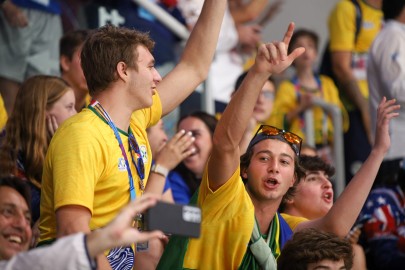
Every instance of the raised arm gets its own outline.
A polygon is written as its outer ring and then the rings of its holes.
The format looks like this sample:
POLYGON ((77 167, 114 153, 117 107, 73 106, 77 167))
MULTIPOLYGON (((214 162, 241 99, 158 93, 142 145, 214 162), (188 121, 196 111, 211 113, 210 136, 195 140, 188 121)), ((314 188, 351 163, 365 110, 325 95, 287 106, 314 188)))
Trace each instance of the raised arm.
POLYGON ((200 16, 188 40, 180 61, 174 69, 159 83, 158 88, 159 94, 162 102, 163 114, 164 115, 170 112, 182 102, 207 76, 215 51, 218 39, 220 29, 224 14, 227 4, 227 0, 205 0, 200 16))
POLYGON ((390 146, 389 125, 390 120, 399 115, 396 111, 401 106, 395 104, 396 100, 388 100, 384 97, 380 103, 377 112, 377 117, 376 140, 371 152, 367 159, 330 210, 327 215, 319 219, 302 223, 297 226, 296 230, 300 230, 304 228, 311 227, 331 232, 343 237, 345 237, 356 220, 364 204, 371 189, 379 168, 384 157, 390 146))
POLYGON ((231 100, 218 123, 213 136, 213 148, 208 167, 210 186, 211 190, 216 190, 226 182, 234 172, 239 165, 240 152, 239 148, 239 144, 247 127, 257 99, 264 84, 268 78, 273 73, 280 73, 290 65, 294 59, 304 52, 304 48, 298 48, 287 56, 287 50, 295 25, 291 22, 282 42, 276 42, 260 45, 255 62, 238 90, 231 100))

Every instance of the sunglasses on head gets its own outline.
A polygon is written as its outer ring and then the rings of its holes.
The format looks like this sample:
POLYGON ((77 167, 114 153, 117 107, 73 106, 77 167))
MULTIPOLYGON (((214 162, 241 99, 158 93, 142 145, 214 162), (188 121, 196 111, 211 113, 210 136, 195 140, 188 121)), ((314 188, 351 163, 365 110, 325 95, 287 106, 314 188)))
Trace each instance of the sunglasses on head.
POLYGON ((289 143, 292 148, 297 156, 299 156, 302 142, 302 138, 295 134, 269 125, 261 125, 257 131, 256 132, 253 138, 250 143, 249 148, 258 142, 264 139, 263 135, 267 136, 265 137, 281 136, 284 138, 287 143, 289 143))

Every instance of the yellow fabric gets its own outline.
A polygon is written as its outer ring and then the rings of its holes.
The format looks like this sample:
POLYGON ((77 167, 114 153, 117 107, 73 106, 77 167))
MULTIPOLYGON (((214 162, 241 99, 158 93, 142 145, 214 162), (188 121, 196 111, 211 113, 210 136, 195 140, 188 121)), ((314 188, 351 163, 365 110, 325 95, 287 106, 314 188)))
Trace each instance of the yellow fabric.
POLYGON ((208 186, 208 178, 207 173, 204 174, 200 188, 198 200, 198 204, 202 209, 202 222, 201 237, 198 239, 191 239, 188 246, 185 257, 183 267, 187 269, 237 269, 241 263, 250 239, 254 224, 254 207, 248 194, 240 177, 240 169, 238 168, 228 182, 213 193, 208 186))
MULTIPOLYGON (((78 114, 67 120, 57 131, 53 138, 49 147, 44 166, 40 209, 41 213, 40 222, 40 241, 56 238, 56 226, 55 211, 62 206, 71 205, 79 205, 87 208, 91 212, 90 229, 93 230, 104 226, 114 218, 122 207, 126 205, 130 199, 128 174, 124 164, 122 154, 113 131, 107 123, 89 109, 85 108, 78 114)), ((147 140, 146 128, 157 123, 161 117, 162 110, 160 100, 157 93, 154 98, 152 107, 134 112, 131 118, 130 126, 139 145, 145 165, 145 185, 149 174, 152 159, 150 146, 147 140)), ((130 164, 137 196, 141 195, 139 185, 140 180, 135 167, 130 160, 130 164)), ((127 134, 120 131, 120 135, 128 158, 132 159, 129 151, 127 134)))
POLYGON ((281 213, 281 215, 287 223, 293 232, 295 229, 300 223, 308 221, 308 219, 301 217, 293 216, 283 213, 281 213))
POLYGON ((0 131, 5 127, 8 117, 6 109, 5 110, 4 102, 1 95, 0 96, 0 131))
MULTIPOLYGON (((366 57, 368 51, 374 39, 382 27, 383 14, 381 10, 376 9, 367 4, 363 1, 359 0, 360 7, 362 11, 362 25, 356 43, 354 42, 355 38, 356 24, 355 25, 356 11, 355 6, 349 1, 343 0, 338 2, 331 14, 329 18, 330 48, 331 52, 338 51, 350 51, 354 55, 358 54, 366 57)), ((364 63, 363 75, 358 82, 363 95, 367 98, 368 96, 368 90, 367 81, 365 75, 366 71, 364 63)), ((348 109, 353 107, 348 102, 344 101, 345 105, 349 105, 348 109)))
MULTIPOLYGON (((276 93, 275 101, 273 107, 272 113, 268 122, 269 124, 282 129, 285 129, 298 135, 305 141, 305 137, 304 130, 301 129, 301 118, 297 117, 290 123, 286 123, 285 118, 286 114, 298 107, 297 93, 294 84, 288 80, 281 83, 276 93)), ((322 97, 320 91, 316 92, 315 96, 319 97, 328 103, 333 104, 341 108, 343 118, 343 127, 345 132, 348 129, 349 123, 347 112, 340 101, 337 88, 333 82, 329 77, 320 75, 320 79, 322 87, 322 97)), ((318 144, 323 144, 323 120, 326 115, 321 107, 314 107, 313 110, 314 123, 315 143, 318 144)), ((333 141, 333 129, 332 120, 328 115, 327 123, 328 142, 330 145, 333 141)))
POLYGON ((90 103, 92 98, 91 97, 89 93, 88 93, 85 98, 85 106, 87 107, 90 103))

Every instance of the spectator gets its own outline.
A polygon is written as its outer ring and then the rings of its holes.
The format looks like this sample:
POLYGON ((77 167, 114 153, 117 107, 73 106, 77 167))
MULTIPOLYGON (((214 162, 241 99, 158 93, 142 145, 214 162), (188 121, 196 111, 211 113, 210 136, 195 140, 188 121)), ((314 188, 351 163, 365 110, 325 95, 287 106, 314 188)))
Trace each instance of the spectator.
POLYGON ((292 79, 282 82, 277 91, 273 110, 269 122, 269 124, 292 132, 303 138, 305 144, 311 139, 305 137, 305 132, 308 125, 305 120, 304 114, 306 110, 313 110, 313 132, 315 136, 313 140, 319 156, 332 163, 333 151, 333 126, 331 116, 319 106, 315 106, 315 100, 319 99, 329 104, 337 106, 341 108, 346 131, 348 127, 347 113, 340 101, 338 91, 332 80, 326 76, 316 74, 313 69, 318 53, 318 35, 313 31, 304 29, 300 29, 295 32, 291 40, 290 51, 298 47, 303 47, 306 49, 304 54, 298 58, 294 63, 295 74, 292 79))
POLYGON ((405 118, 404 114, 405 106, 405 58, 403 57, 405 54, 405 2, 401 0, 395 0, 387 1, 383 0, 382 7, 386 23, 383 29, 377 36, 370 49, 368 67, 368 81, 370 95, 371 125, 372 130, 376 130, 376 118, 375 111, 378 104, 378 100, 385 96, 388 98, 395 98, 401 105, 401 116, 393 120, 390 126, 390 130, 392 138, 392 144, 382 165, 380 171, 382 175, 390 173, 392 170, 396 171, 400 168, 400 164, 405 157, 405 140, 403 140, 403 135, 405 131, 405 118))
POLYGON ((333 234, 325 232, 318 231, 314 229, 306 229, 295 234, 290 241, 287 242, 278 260, 278 270, 304 270, 327 269, 352 269, 353 261, 353 254, 351 244, 346 240, 340 238, 333 234))
POLYGON ((367 157, 370 152, 371 147, 370 142, 371 138, 370 119, 370 113, 368 101, 369 96, 366 75, 366 70, 369 48, 376 35, 380 31, 382 24, 381 0, 368 0, 367 2, 356 0, 350 1, 344 0, 340 0, 331 12, 328 23, 329 27, 330 40, 329 49, 331 52, 331 60, 333 72, 342 102, 348 112, 350 125, 348 130, 344 135, 345 170, 346 174, 346 182, 350 181, 367 157), (355 22, 360 19, 359 28, 355 22))
POLYGON ((212 153, 206 167, 198 194, 193 200, 201 207, 204 218, 200 239, 171 238, 159 263, 158 269, 204 268, 213 269, 276 269, 276 261, 284 242, 289 239, 292 233, 310 227, 329 231, 345 237, 356 219, 371 187, 378 168, 389 146, 388 124, 390 119, 398 115, 395 111, 399 106, 393 101, 382 100, 379 109, 379 126, 377 138, 372 154, 333 207, 323 219, 312 221, 302 221, 290 216, 281 217, 277 211, 283 197, 299 176, 298 156, 302 139, 294 134, 268 126, 260 128, 242 158, 238 146, 245 130, 262 86, 272 73, 280 73, 290 65, 292 61, 304 52, 304 48, 297 48, 287 56, 288 45, 295 25, 291 22, 282 42, 263 44, 259 49, 255 63, 220 119, 214 133, 212 153), (241 177, 246 181, 246 187, 241 180, 241 177))
MULTIPOLYGON (((154 66, 154 59, 151 53, 153 42, 147 34, 133 30, 107 25, 96 30, 84 44, 81 55, 81 63, 93 102, 78 114, 67 121, 54 137, 48 150, 44 169, 41 199, 40 244, 46 244, 62 236, 77 232, 88 232, 105 226, 129 200, 139 197, 144 192, 149 173, 155 178, 164 176, 162 164, 156 163, 151 171, 152 159, 150 145, 147 140, 146 128, 157 123, 160 118, 174 109, 205 79, 214 54, 221 23, 226 6, 226 0, 206 0, 199 21, 191 34, 180 61, 168 75, 162 79, 154 66)), ((98 261, 100 269, 132 267, 135 250, 134 246, 128 246, 107 251, 107 258, 100 255, 98 261)), ((149 191, 162 195, 164 181, 160 181, 161 189, 149 191)), ((144 245, 138 244, 136 248, 143 249, 144 245)))
MULTIPOLYGON (((302 155, 300 158, 300 165, 304 172, 304 176, 296 182, 294 186, 291 190, 290 196, 285 196, 280 206, 279 211, 286 214, 298 217, 303 217, 310 220, 321 218, 329 212, 333 204, 334 196, 331 179, 335 172, 334 167, 327 163, 317 156, 306 156, 302 155)), ((352 230, 346 238, 352 241, 354 255, 353 264, 353 269, 366 269, 366 261, 363 248, 357 244, 360 231, 352 230)))
POLYGON ((30 0, 6 0, 0 7, 0 89, 8 115, 12 111, 20 84, 26 79, 34 75, 42 74, 49 75, 58 75, 58 41, 62 34, 59 2, 55 0, 44 1, 30 0))
POLYGON ((185 159, 169 173, 168 178, 173 196, 173 198, 176 203, 187 204, 195 192, 199 187, 205 166, 211 152, 212 146, 212 137, 218 120, 213 116, 201 111, 197 111, 181 118, 178 123, 178 130, 184 130, 192 133, 195 139, 193 146, 196 150, 194 153, 185 159))
POLYGON ((30 208, 32 211, 32 219, 34 223, 39 219, 40 209, 40 193, 43 168, 46 153, 50 142, 57 128, 68 118, 77 113, 74 107, 75 103, 73 90, 61 79, 57 77, 44 75, 37 75, 26 80, 22 85, 20 90, 17 95, 17 99, 12 113, 7 121, 5 137, 0 149, 0 176, 14 175, 27 180, 31 189, 32 197, 30 204, 30 208))
POLYGON ((80 55, 82 50, 83 44, 90 33, 88 30, 77 30, 65 33, 60 40, 59 44, 60 60, 60 67, 61 77, 70 85, 74 92, 75 98, 76 99, 75 106, 76 111, 79 112, 86 106, 90 103, 90 98, 86 80, 80 63, 80 55))
POLYGON ((159 238, 163 236, 162 232, 157 231, 151 232, 140 232, 136 229, 132 227, 133 220, 137 213, 144 211, 156 203, 156 196, 146 195, 139 199, 132 202, 122 210, 120 214, 108 225, 104 228, 91 233, 87 235, 80 233, 62 239, 58 241, 53 245, 48 247, 35 249, 27 252, 31 238, 31 230, 30 226, 31 218, 29 207, 30 196, 29 187, 20 179, 16 177, 0 178, 0 234, 4 236, 0 239, 1 243, 0 248, 0 269, 12 269, 16 270, 29 269, 39 269, 44 270, 53 269, 68 270, 81 269, 95 269, 97 266, 94 260, 95 256, 104 252, 105 249, 125 244, 159 238))

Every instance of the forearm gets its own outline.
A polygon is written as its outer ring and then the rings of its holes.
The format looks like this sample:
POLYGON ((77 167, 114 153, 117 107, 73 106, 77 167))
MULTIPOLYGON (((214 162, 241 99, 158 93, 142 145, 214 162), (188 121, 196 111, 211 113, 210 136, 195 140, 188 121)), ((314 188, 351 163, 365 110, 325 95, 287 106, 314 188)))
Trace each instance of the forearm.
POLYGON ((350 229, 356 220, 363 206, 372 187, 373 183, 385 154, 385 152, 377 149, 373 149, 369 156, 360 169, 353 178, 343 192, 326 216, 324 218, 323 229, 330 231, 343 237, 350 231, 350 229))
POLYGON ((195 26, 188 40, 179 63, 159 84, 158 89, 162 104, 162 113, 165 115, 170 112, 184 101, 185 98, 190 95, 203 80, 207 77, 217 45, 219 34, 227 3, 227 0, 205 0, 201 13, 195 26))
POLYGON ((163 192, 165 184, 166 178, 166 177, 160 174, 153 172, 151 172, 149 176, 149 178, 147 184, 145 188, 145 193, 152 193, 161 196, 163 192))
POLYGON ((229 149, 235 149, 241 141, 245 133, 246 127, 248 126, 257 99, 262 87, 270 75, 267 73, 256 73, 253 67, 247 75, 237 92, 236 92, 224 113, 223 113, 216 129, 218 130, 217 134, 218 138, 227 138, 227 140, 222 140, 218 147, 224 150, 229 149))
POLYGON ((219 33, 224 15, 227 4, 227 1, 223 0, 205 0, 200 16, 187 42, 185 49, 181 58, 180 63, 188 65, 201 74, 201 78, 205 78, 213 58, 218 40, 219 33))

